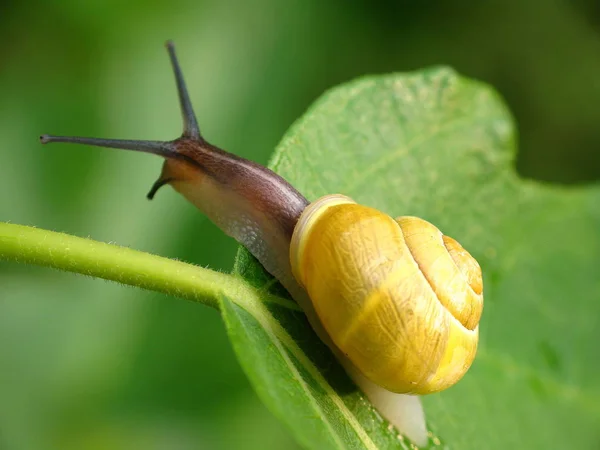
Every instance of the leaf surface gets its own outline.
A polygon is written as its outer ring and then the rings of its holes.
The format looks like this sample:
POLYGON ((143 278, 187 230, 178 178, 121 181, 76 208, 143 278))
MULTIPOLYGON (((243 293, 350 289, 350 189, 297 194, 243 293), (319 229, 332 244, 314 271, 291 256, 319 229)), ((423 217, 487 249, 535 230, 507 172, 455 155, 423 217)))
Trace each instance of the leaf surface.
MULTIPOLYGON (((479 260, 484 274, 485 307, 480 327, 480 351, 470 371, 455 387, 423 398, 433 449, 441 443, 459 449, 552 448, 597 448, 600 443, 599 333, 600 297, 600 187, 563 188, 520 179, 514 171, 515 133, 511 115, 499 97, 487 86, 461 77, 448 68, 434 68, 417 72, 359 79, 327 92, 289 131, 275 151, 270 167, 297 187, 310 201, 329 193, 342 193, 394 216, 415 215, 434 223, 446 234, 455 238, 479 260)), ((245 304, 225 297, 221 299, 223 317, 240 362, 261 398, 306 448, 323 449, 353 448, 407 448, 411 445, 386 424, 356 390, 292 303, 245 304)), ((234 273, 270 295, 286 298, 286 293, 242 247, 237 256, 234 273)))

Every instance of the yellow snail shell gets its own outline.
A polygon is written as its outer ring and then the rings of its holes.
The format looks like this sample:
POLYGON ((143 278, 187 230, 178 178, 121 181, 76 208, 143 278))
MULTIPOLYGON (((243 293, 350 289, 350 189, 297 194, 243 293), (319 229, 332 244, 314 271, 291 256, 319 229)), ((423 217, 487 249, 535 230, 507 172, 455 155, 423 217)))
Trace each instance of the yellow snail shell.
POLYGON ((293 274, 307 291, 319 318, 334 343, 368 379, 390 391, 398 393, 426 394, 446 389, 460 380, 470 366, 476 354, 478 339, 478 325, 483 305, 481 270, 476 260, 453 239, 444 235, 429 222, 415 217, 400 217, 395 219, 373 208, 357 204, 346 196, 328 195, 309 205, 302 214, 293 234, 290 255, 293 274))

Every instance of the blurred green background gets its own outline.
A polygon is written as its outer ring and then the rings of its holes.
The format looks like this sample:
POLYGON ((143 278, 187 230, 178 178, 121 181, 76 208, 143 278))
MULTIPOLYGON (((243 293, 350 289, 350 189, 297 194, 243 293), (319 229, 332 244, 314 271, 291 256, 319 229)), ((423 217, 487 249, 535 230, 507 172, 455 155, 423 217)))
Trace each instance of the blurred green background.
MULTIPOLYGON (((230 270, 236 246, 171 189, 163 189, 152 203, 143 198, 160 171, 160 159, 139 154, 61 145, 42 147, 37 140, 41 133, 70 134, 123 138, 168 139, 179 136, 181 125, 173 78, 163 42, 174 38, 204 135, 213 143, 264 164, 285 131, 325 89, 361 75, 418 69, 432 64, 449 64, 462 73, 493 84, 507 101, 519 124, 518 171, 524 176, 556 183, 584 183, 600 178, 600 8, 598 1, 515 0, 462 3, 443 2, 264 0, 249 2, 215 0, 39 2, 4 1, 0 10, 0 220, 36 226, 112 242, 222 270, 230 270)), ((234 357, 218 314, 206 307, 79 276, 0 262, 0 449, 291 449, 296 448, 288 433, 257 399, 234 357)))

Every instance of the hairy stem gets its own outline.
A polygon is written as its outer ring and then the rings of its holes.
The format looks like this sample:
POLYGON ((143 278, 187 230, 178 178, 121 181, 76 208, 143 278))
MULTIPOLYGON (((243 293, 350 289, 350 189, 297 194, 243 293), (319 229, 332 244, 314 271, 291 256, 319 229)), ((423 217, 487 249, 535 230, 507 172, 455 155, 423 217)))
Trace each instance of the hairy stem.
MULTIPOLYGON (((258 292, 240 278, 182 262, 127 248, 61 233, 25 226, 0 222, 0 258, 25 263, 33 264, 110 280, 199 302, 218 309, 218 299, 223 293, 231 298, 259 299, 258 292)), ((259 296, 266 300, 297 307, 291 301, 274 297, 269 298, 263 293, 259 296)))

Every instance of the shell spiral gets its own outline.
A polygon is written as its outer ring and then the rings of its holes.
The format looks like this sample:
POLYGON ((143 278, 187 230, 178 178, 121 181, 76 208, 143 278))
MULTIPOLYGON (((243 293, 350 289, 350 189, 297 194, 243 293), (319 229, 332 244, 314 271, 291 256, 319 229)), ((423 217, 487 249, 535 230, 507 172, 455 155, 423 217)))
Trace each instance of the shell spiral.
POLYGON ((481 270, 476 260, 457 242, 426 221, 415 217, 400 217, 395 219, 373 208, 357 204, 346 196, 328 195, 307 206, 296 226, 292 240, 290 258, 294 276, 307 291, 321 322, 334 343, 368 379, 388 390, 399 393, 426 394, 443 390, 457 383, 470 367, 477 351, 479 322, 483 307, 483 291, 481 270))

